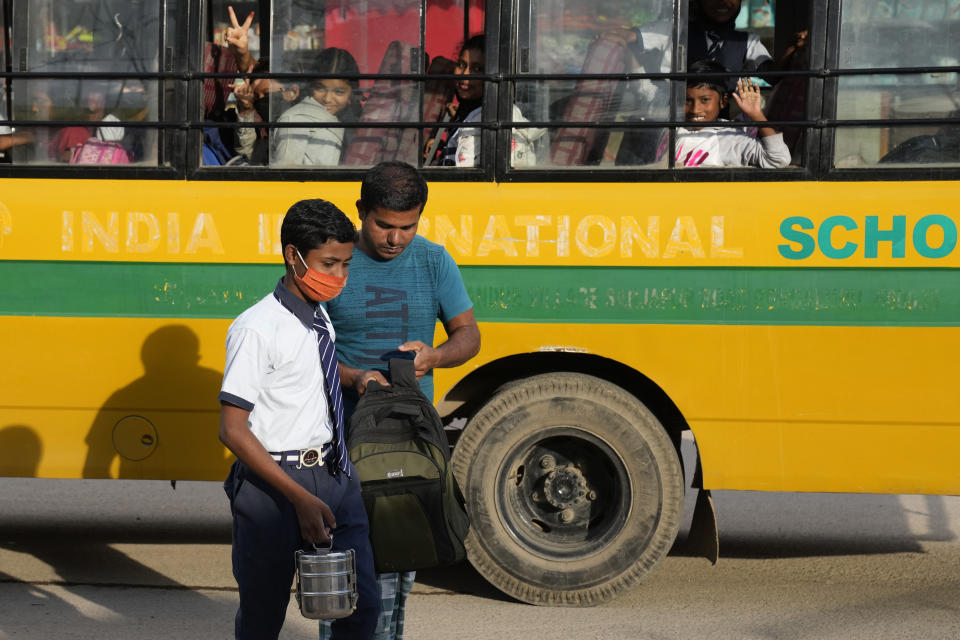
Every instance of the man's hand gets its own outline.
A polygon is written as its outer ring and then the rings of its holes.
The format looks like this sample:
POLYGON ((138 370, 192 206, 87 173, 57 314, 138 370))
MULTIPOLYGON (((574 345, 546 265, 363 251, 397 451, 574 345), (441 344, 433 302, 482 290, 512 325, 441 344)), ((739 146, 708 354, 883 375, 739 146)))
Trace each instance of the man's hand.
POLYGON ((416 376, 418 380, 434 368, 440 365, 441 359, 441 355, 437 350, 421 341, 410 341, 404 343, 398 347, 398 350, 406 352, 411 351, 415 353, 414 363, 416 372, 416 376))
POLYGON ((414 362, 417 380, 421 378, 433 369, 458 366, 464 363, 477 354, 480 348, 480 333, 472 309, 470 309, 444 322, 444 329, 447 334, 447 340, 435 348, 421 341, 409 341, 402 344, 397 348, 401 351, 415 353, 414 362))
POLYGON ((384 386, 390 386, 389 383, 380 371, 374 370, 364 370, 355 377, 353 387, 359 395, 365 393, 367 385, 370 381, 375 381, 384 386))
POLYGON ((336 525, 334 515, 328 505, 317 497, 305 491, 295 500, 294 505, 300 526, 302 536, 305 541, 312 544, 326 543, 330 541, 330 532, 336 525))

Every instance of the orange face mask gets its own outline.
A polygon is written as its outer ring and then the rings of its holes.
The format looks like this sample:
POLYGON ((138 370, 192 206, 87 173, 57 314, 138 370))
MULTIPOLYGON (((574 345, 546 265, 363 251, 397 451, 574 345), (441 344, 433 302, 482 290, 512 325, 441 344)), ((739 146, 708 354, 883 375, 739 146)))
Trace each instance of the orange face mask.
POLYGON ((340 294, 347 281, 347 277, 338 277, 320 272, 309 267, 298 250, 296 251, 305 268, 305 272, 302 277, 296 274, 296 269, 293 270, 293 276, 295 281, 300 287, 305 296, 316 302, 326 302, 340 294))

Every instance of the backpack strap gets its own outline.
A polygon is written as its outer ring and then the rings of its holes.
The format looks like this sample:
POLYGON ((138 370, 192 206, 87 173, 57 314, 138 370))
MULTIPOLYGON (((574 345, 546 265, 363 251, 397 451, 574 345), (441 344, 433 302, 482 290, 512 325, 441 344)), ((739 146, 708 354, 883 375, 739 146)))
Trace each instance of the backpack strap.
POLYGON ((413 359, 403 358, 391 358, 388 362, 391 384, 419 390, 419 384, 416 378, 416 371, 413 359))

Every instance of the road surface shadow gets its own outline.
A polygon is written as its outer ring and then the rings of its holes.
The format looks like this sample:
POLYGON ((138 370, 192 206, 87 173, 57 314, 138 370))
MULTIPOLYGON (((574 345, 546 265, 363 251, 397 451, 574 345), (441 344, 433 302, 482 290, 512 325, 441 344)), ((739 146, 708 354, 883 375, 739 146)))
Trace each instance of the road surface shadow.
POLYGON ((10 548, 11 543, 33 547, 39 544, 64 544, 76 548, 92 547, 117 543, 148 544, 231 544, 231 531, 229 519, 224 523, 213 520, 206 522, 179 522, 171 520, 159 521, 154 518, 144 520, 132 515, 128 521, 105 520, 101 521, 72 521, 68 522, 42 521, 33 523, 7 520, 0 524, 0 547, 10 548))
POLYGON ((499 591, 482 577, 472 566, 469 562, 463 561, 455 565, 421 570, 417 572, 417 583, 438 589, 448 593, 465 594, 486 599, 505 602, 517 602, 514 599, 499 591))
MULTIPOLYGON (((956 535, 951 528, 942 496, 906 496, 888 495, 714 491, 713 495, 717 513, 720 543, 720 558, 778 558, 905 553, 923 552, 923 542, 955 540, 956 535), (919 510, 905 507, 905 499, 918 504, 919 510), (859 514, 854 519, 849 516, 850 511, 859 514)), ((692 509, 688 507, 683 526, 670 555, 693 556, 698 554, 687 543, 692 509)), ((687 501, 692 503, 697 495, 692 489, 687 501)))

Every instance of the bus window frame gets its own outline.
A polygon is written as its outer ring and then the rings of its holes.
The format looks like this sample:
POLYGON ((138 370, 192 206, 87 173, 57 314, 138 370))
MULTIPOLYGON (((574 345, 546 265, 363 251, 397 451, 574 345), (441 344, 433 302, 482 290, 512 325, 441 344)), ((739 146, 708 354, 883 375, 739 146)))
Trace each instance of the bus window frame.
MULTIPOLYGON (((506 31, 500 25, 516 25, 520 0, 487 1, 485 15, 487 42, 483 123, 496 125, 482 127, 481 147, 495 151, 481 154, 480 166, 452 168, 422 167, 423 174, 429 181, 529 183, 571 182, 588 183, 611 182, 643 183, 813 181, 883 181, 960 180, 960 165, 836 168, 834 162, 838 77, 835 73, 840 49, 840 0, 811 0, 810 71, 807 95, 807 121, 816 123, 804 132, 804 166, 770 169, 734 167, 686 169, 641 169, 626 167, 599 167, 514 169, 509 165, 510 131, 515 53, 519 45, 513 29, 506 31)), ((367 170, 363 167, 324 167, 300 169, 260 167, 210 167, 201 165, 201 142, 204 38, 192 37, 203 30, 205 2, 178 0, 182 10, 171 47, 168 17, 171 0, 162 0, 161 11, 161 49, 158 53, 163 83, 171 83, 174 98, 169 105, 161 93, 158 99, 159 133, 158 166, 120 165, 0 164, 0 178, 127 179, 169 179, 211 181, 234 181, 238 180, 319 182, 360 180, 367 170), (167 155, 169 165, 161 165, 167 155)), ((686 22, 678 19, 685 1, 675 2, 675 60, 682 61, 681 69, 685 69, 686 22)), ((16 58, 12 36, 8 44, 8 68, 14 68, 16 58)), ((897 120, 879 120, 875 126, 892 126, 897 120)), ((260 0, 261 8, 269 6, 269 0, 260 0)))
MULTIPOLYGON (((953 166, 919 164, 909 167, 883 167, 876 165, 852 168, 853 167, 835 167, 836 137, 837 126, 819 128, 821 139, 817 152, 820 165, 817 180, 837 182, 929 181, 960 180, 960 160, 953 166)), ((842 0, 826 0, 825 43, 823 64, 815 69, 833 70, 839 68, 841 46, 842 0)), ((839 96, 839 75, 822 74, 823 118, 837 119, 839 96)), ((896 125, 898 119, 885 119, 877 127, 891 127, 896 125)), ((820 0, 812 0, 817 6, 822 5, 820 0)))
MULTIPOLYGON (((199 165, 199 149, 190 152, 188 158, 193 164, 187 167, 187 179, 222 181, 248 180, 256 173, 256 180, 271 181, 327 182, 336 181, 361 181, 369 167, 332 167, 276 168, 259 166, 253 167, 212 167, 199 165)), ((485 18, 484 31, 486 35, 487 49, 485 57, 485 85, 483 103, 483 114, 495 113, 498 99, 498 84, 495 71, 502 50, 500 25, 501 15, 508 13, 512 0, 495 1, 485 0, 485 18)), ((481 162, 479 167, 446 167, 424 166, 418 168, 430 182, 492 182, 496 173, 496 160, 500 154, 496 153, 481 153, 481 162)), ((481 148, 492 148, 498 143, 496 131, 485 127, 481 132, 481 148)), ((425 12, 421 10, 420 29, 420 41, 425 41, 425 12)), ((370 127, 372 123, 355 123, 346 126, 354 128, 370 127)), ((191 61, 202 59, 202 49, 198 46, 198 53, 191 56, 191 61)), ((191 98, 191 103, 199 111, 199 96, 195 99, 191 98)), ((468 25, 464 22, 464 40, 468 35, 468 25)), ((269 6, 268 0, 260 0, 261 7, 269 6)), ((471 0, 464 0, 465 10, 469 7, 471 0)), ((360 73, 361 78, 377 75, 360 73)), ((428 77, 424 74, 420 81, 425 81, 428 77)), ((418 74, 410 74, 413 79, 418 74)), ((451 129, 457 125, 448 125, 451 129)))
MULTIPOLYGON (((834 168, 833 155, 836 126, 825 126, 832 120, 836 121, 838 80, 829 70, 837 69, 840 49, 840 12, 842 0, 810 0, 810 35, 807 40, 810 51, 810 74, 807 87, 806 106, 807 120, 818 124, 805 129, 803 165, 777 169, 735 167, 684 169, 671 168, 653 169, 583 167, 575 168, 511 169, 503 152, 498 154, 497 182, 707 182, 722 181, 745 182, 794 181, 802 180, 821 181, 960 180, 960 163, 954 166, 919 165, 910 167, 886 167, 834 168)), ((681 62, 685 70, 686 23, 680 19, 682 1, 676 4, 674 59, 681 62)), ((896 120, 878 121, 877 126, 893 126, 896 120)), ((509 113, 510 105, 502 101, 500 114, 509 113)), ((676 129, 671 129, 671 149, 676 129)))
MULTIPOLYGON (((158 132, 157 165, 73 165, 68 163, 26 164, 0 163, 0 178, 112 179, 183 179, 183 173, 176 163, 183 154, 172 153, 170 166, 162 166, 162 159, 165 154, 169 128, 160 125, 158 132)), ((179 81, 177 53, 182 47, 170 46, 168 18, 172 7, 196 4, 185 0, 161 0, 157 5, 159 35, 158 74, 125 74, 131 78, 145 75, 162 84, 157 96, 157 122, 166 123, 178 122, 165 113, 172 107, 165 104, 163 83, 179 81), (168 62, 167 49, 171 49, 171 55, 168 62), (170 79, 163 79, 165 74, 170 74, 170 79), (164 69, 169 64, 173 69, 164 69)), ((12 82, 21 75, 13 68, 19 64, 19 55, 14 55, 16 40, 13 29, 24 19, 14 15, 14 0, 5 0, 3 4, 4 10, 1 22, 8 19, 10 37, 8 41, 8 68, 1 69, 13 91, 12 82)), ((178 22, 175 42, 183 42, 188 33, 189 19, 178 22)), ((140 123, 122 122, 121 126, 138 127, 140 123)), ((23 123, 13 122, 13 126, 28 127, 23 123)), ((174 105, 183 104, 183 100, 174 100, 174 105)), ((96 77, 98 73, 90 73, 89 77, 96 77)), ((42 77, 41 73, 31 77, 42 77)))

